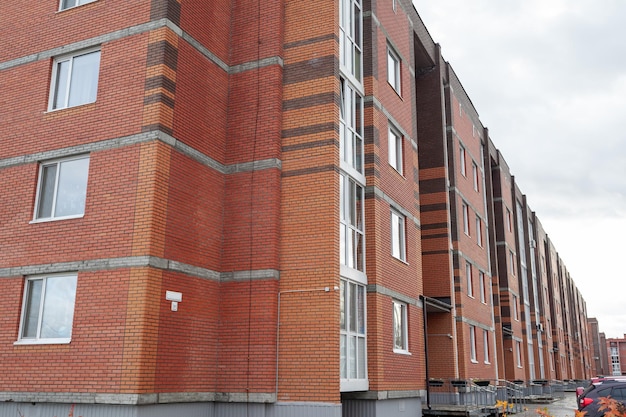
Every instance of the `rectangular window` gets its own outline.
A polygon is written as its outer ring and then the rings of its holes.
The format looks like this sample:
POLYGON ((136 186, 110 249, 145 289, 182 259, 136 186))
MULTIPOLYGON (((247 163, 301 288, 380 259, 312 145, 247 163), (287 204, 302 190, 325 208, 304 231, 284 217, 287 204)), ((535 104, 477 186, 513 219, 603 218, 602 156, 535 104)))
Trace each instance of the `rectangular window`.
POLYGON ((473 297, 473 283, 472 268, 470 263, 466 261, 466 273, 467 287, 467 292, 468 296, 473 297))
POLYGON ((60 10, 63 10, 78 6, 90 3, 96 0, 61 0, 60 10))
POLYGON ((398 352, 407 353, 408 351, 408 336, 407 305, 397 301, 393 301, 393 321, 394 343, 394 351, 398 352))
POLYGON ((53 66, 49 106, 49 110, 63 109, 89 103, 95 102, 97 93, 100 59, 100 50, 93 50, 89 51, 83 51, 76 54, 59 57, 54 60, 53 66))
POLYGON ((363 103, 361 95, 345 80, 341 79, 340 104, 340 151, 342 168, 354 174, 363 174, 363 103))
POLYGON ((25 282, 25 286, 18 343, 69 343, 71 337, 77 282, 77 275, 73 274, 28 278, 25 282))
POLYGON ((388 60, 387 73, 388 77, 387 79, 389 83, 398 94, 402 93, 401 92, 401 62, 399 56, 392 48, 388 46, 388 60))
POLYGON ((38 190, 35 207, 34 219, 38 221, 80 217, 84 214, 89 164, 89 156, 71 158, 43 163, 40 166, 38 185, 38 190))
POLYGON ((466 151, 464 147, 462 146, 461 145, 459 149, 460 153, 460 171, 462 175, 466 177, 467 176, 466 167, 466 151))
POLYGON ((483 329, 483 334, 484 354, 484 361, 485 365, 490 363, 490 359, 489 342, 488 331, 483 329))
POLYGON ((482 239, 482 222, 479 216, 476 216, 476 232, 477 244, 482 247, 483 244, 482 239))
POLYGON ((506 209, 506 222, 508 231, 511 232, 512 230, 512 221, 511 212, 507 207, 506 209))
POLYGON ((486 276, 483 272, 479 272, 480 292, 481 292, 480 296, 481 300, 482 303, 486 304, 487 302, 488 296, 488 292, 489 284, 486 280, 486 276))
POLYGON ((469 207, 464 201, 462 204, 462 211, 463 229, 464 233, 469 236, 470 235, 469 216, 469 207))
POLYGON ((355 81, 361 83, 362 73, 362 11, 361 0, 339 0, 339 29, 340 65, 343 72, 355 81))
POLYGON ((352 178, 342 173, 340 176, 340 263, 350 268, 360 271, 364 271, 364 208, 363 204, 364 200, 364 188, 360 185, 352 178))
POLYGON ((365 314, 366 310, 365 301, 365 286, 349 281, 341 279, 340 284, 340 375, 342 380, 342 390, 353 390, 363 388, 363 382, 367 383, 366 364, 366 331, 365 314), (360 384, 358 380, 362 380, 360 384))
POLYGON ((522 359, 521 346, 521 342, 517 341, 516 342, 516 355, 517 367, 520 368, 522 367, 522 359))
POLYGON ((518 298, 516 295, 512 295, 512 302, 513 316, 514 320, 519 321, 518 302, 518 298))
POLYGON ((388 134, 389 164, 397 171, 401 174, 403 173, 403 139, 401 134, 395 129, 390 126, 388 130, 388 134))
POLYGON ((470 358, 472 362, 477 362, 477 358, 476 339, 476 331, 475 326, 470 325, 469 328, 470 333, 469 331, 470 354, 470 358))
POLYGON ((515 273, 515 269, 516 271, 515 264, 515 257, 512 251, 509 251, 509 256, 510 272, 514 277, 515 273))
POLYGON ((399 259, 406 262, 406 252, 405 229, 405 217, 392 209, 391 212, 391 250, 394 257, 399 259))
POLYGON ((479 187, 480 179, 478 167, 476 163, 472 161, 473 181, 474 189, 477 193, 479 191, 479 187))

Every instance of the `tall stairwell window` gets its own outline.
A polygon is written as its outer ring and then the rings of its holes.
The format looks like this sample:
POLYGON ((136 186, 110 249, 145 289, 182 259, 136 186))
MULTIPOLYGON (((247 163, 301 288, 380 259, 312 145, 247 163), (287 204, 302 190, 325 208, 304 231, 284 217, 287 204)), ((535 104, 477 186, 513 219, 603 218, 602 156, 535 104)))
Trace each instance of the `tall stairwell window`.
POLYGON ((340 98, 339 102, 340 184, 340 226, 341 321, 340 332, 340 383, 341 391, 363 391, 369 388, 367 376, 366 325, 366 292, 367 278, 365 272, 365 244, 364 217, 365 179, 363 163, 363 98, 364 94, 362 80, 362 0, 339 0, 339 26, 340 98))
POLYGON ((339 24, 340 62, 342 72, 350 78, 352 82, 359 84, 362 82, 362 0, 339 0, 339 24))

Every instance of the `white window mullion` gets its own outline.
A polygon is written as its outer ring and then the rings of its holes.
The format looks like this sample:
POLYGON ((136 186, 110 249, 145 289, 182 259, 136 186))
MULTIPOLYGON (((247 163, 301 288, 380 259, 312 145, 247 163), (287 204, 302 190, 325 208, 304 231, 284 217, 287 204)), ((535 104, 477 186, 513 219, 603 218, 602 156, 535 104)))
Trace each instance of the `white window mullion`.
POLYGON ((66 86, 66 90, 64 94, 64 103, 63 108, 65 108, 69 107, 69 103, 71 91, 71 83, 73 71, 74 61, 75 57, 73 57, 68 60, 68 66, 67 79, 65 80, 66 86))
POLYGON ((62 164, 58 163, 56 164, 55 177, 53 192, 53 195, 50 214, 50 217, 54 218, 55 217, 56 209, 56 204, 57 200, 60 174, 61 169, 61 165, 62 164))
MULTIPOLYGON (((44 303, 46 292, 46 278, 42 278, 42 285, 41 292, 38 309, 39 312, 38 317, 36 332, 36 339, 40 339, 41 335, 41 329, 43 320, 44 312, 44 303)), ((32 287, 28 289, 32 291, 32 287)), ((28 281, 31 282, 33 281, 28 281)))

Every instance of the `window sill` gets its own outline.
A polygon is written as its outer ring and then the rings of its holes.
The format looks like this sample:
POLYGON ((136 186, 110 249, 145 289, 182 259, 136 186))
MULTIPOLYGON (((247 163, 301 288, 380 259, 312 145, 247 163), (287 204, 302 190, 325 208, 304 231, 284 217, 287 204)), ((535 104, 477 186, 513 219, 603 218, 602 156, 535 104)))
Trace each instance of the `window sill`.
POLYGON ((393 352, 401 355, 412 356, 412 353, 407 350, 404 350, 396 349, 394 347, 393 352))
POLYGON ((403 173, 391 164, 388 165, 403 179, 406 180, 406 178, 403 173))
POLYGON ((471 362, 472 363, 477 364, 480 363, 476 360, 472 359, 471 362))
POLYGON ((34 340, 26 339, 21 339, 15 342, 14 341, 14 345, 51 345, 66 344, 70 344, 72 338, 61 338, 57 339, 32 339, 34 340))
POLYGON ((409 264, 407 261, 397 257, 393 255, 392 256, 393 258, 398 261, 406 265, 410 265, 409 264))
POLYGON ((61 217, 47 218, 35 219, 30 221, 29 224, 33 224, 51 222, 65 220, 69 220, 73 219, 82 218, 84 217, 84 212, 83 214, 77 215, 67 216, 61 217))
MULTIPOLYGON (((71 106, 67 107, 52 109, 48 108, 47 110, 43 112, 43 115, 46 120, 52 120, 58 117, 64 117, 63 113, 70 112, 68 113, 77 112, 81 113, 84 111, 88 111, 91 109, 96 109, 95 105, 96 101, 84 103, 71 106)), ((81 7, 80 5, 75 7, 81 7)))
POLYGON ((387 79, 387 83, 390 87, 396 94, 400 100, 403 100, 403 98, 400 90, 399 92, 398 89, 391 83, 387 79))

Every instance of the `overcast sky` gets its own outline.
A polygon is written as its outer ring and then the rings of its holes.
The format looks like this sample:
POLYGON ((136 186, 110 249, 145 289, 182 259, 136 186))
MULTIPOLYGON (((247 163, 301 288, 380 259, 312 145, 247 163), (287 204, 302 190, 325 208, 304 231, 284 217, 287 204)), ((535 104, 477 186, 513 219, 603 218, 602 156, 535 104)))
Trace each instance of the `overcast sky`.
POLYGON ((434 40, 441 45, 444 58, 451 64, 477 110, 495 145, 502 153, 531 208, 537 215, 586 301, 589 317, 596 317, 606 337, 624 337, 626 330, 626 276, 624 267, 626 230, 626 0, 413 0, 416 8, 434 40))

